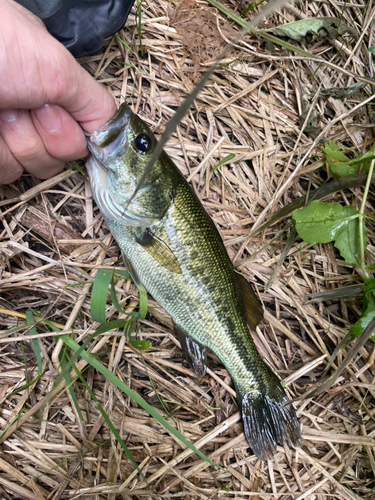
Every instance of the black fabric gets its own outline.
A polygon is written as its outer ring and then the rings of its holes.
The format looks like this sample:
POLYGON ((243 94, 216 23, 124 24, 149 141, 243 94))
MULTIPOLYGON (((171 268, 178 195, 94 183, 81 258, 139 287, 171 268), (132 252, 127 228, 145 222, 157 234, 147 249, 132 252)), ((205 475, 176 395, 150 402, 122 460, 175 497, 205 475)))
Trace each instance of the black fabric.
POLYGON ((62 0, 16 0, 17 2, 40 18, 40 19, 44 20, 52 15, 60 9, 62 5, 62 0))
MULTIPOLYGON (((43 20, 49 32, 57 39, 76 57, 80 57, 94 53, 100 50, 103 44, 104 39, 119 30, 124 25, 134 1, 135 0, 63 0, 62 5, 56 12, 43 20)), ((36 5, 39 7, 44 4, 57 4, 59 0, 19 0, 19 2, 31 11, 37 13, 32 9, 36 5)))

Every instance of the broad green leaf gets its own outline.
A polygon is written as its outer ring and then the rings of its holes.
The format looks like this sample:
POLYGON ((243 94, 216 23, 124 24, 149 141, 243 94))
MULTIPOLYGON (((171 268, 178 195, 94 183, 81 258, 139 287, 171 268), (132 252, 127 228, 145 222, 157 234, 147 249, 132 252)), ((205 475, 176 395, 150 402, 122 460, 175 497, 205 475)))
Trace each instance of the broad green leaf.
POLYGON ((370 46, 372 47, 367 48, 367 52, 368 51, 373 55, 375 55, 375 45, 370 46))
POLYGON ((299 236, 305 241, 310 244, 319 243, 327 243, 335 240, 345 229, 348 223, 348 219, 344 211, 344 207, 336 203, 330 204, 315 200, 305 207, 292 212, 292 216, 293 222, 299 236))
POLYGON ((375 157, 375 145, 374 145, 367 151, 364 154, 356 156, 356 157, 348 162, 352 166, 359 166, 362 164, 366 164, 368 165, 364 165, 362 170, 364 171, 368 171, 369 165, 369 164, 375 157))
MULTIPOLYGON (((375 317, 375 310, 373 310, 360 318, 350 329, 350 333, 351 333, 357 336, 360 336, 363 332, 372 319, 375 317)), ((371 340, 375 342, 375 332, 370 336, 371 340)))
POLYGON ((92 291, 91 300, 90 304, 91 316, 94 321, 101 323, 106 323, 106 314, 105 316, 108 289, 113 271, 110 269, 99 269, 95 277, 94 283, 92 291))
POLYGON ((319 17, 315 18, 309 18, 278 26, 264 31, 268 33, 271 33, 277 37, 288 40, 293 40, 300 42, 308 43, 328 36, 334 39, 339 35, 340 36, 348 32, 353 38, 358 39, 356 31, 351 27, 342 22, 341 19, 333 17, 319 17))
MULTIPOLYGON (((375 281, 374 277, 369 279, 364 279, 365 286, 363 291, 364 297, 363 305, 362 310, 362 316, 350 329, 351 333, 358 336, 362 334, 364 330, 375 315, 375 281)), ((370 338, 375 342, 375 332, 370 338)))
POLYGON ((370 278, 372 279, 364 279, 365 286, 363 292, 364 296, 364 300, 362 310, 362 314, 364 315, 370 312, 375 310, 375 278, 370 278))
POLYGON ((325 146, 321 148, 326 158, 331 173, 335 174, 340 177, 341 177, 358 173, 358 167, 349 166, 350 158, 340 151, 340 148, 337 144, 330 140, 325 146))
POLYGON ((351 159, 342 152, 340 146, 331 141, 330 141, 321 148, 324 154, 330 169, 330 171, 340 177, 359 173, 360 166, 362 165, 362 171, 366 173, 369 169, 371 160, 375 158, 375 145, 362 155, 358 155, 355 151, 352 151, 356 158, 351 159))
MULTIPOLYGON (((359 223, 358 217, 348 221, 343 231, 336 237, 334 245, 339 251, 341 255, 347 263, 355 264, 358 265, 358 261, 356 256, 360 253, 360 246, 359 223)), ((358 212, 354 207, 348 206, 344 206, 343 211, 345 216, 348 217, 358 214, 358 212)), ((362 221, 364 245, 366 249, 368 239, 367 238, 367 233, 364 221, 362 221)))
POLYGON ((331 140, 321 148, 324 154, 329 167, 331 173, 335 174, 340 177, 354 174, 358 173, 358 167, 353 167, 349 165, 350 158, 340 151, 340 147, 331 140))
POLYGON ((357 174, 359 171, 359 167, 357 166, 352 166, 347 163, 336 161, 336 162, 328 160, 328 158, 327 157, 327 162, 329 166, 330 170, 331 173, 340 177, 357 174))
POLYGON ((321 149, 329 159, 345 162, 351 161, 349 157, 348 157, 340 151, 340 147, 335 143, 333 141, 329 140, 321 149))

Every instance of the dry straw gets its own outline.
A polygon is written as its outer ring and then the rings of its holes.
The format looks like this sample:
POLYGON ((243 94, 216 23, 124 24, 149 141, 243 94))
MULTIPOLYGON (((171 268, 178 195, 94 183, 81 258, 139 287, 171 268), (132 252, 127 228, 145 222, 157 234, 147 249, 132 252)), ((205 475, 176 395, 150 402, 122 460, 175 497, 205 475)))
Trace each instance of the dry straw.
MULTIPOLYGON (((98 268, 125 268, 118 262, 119 251, 91 198, 86 178, 73 168, 42 184, 30 177, 3 188, 0 203, 0 425, 4 432, 0 439, 0 497, 6 499, 210 499, 345 499, 370 498, 375 485, 374 348, 370 341, 360 348, 330 390, 310 398, 307 394, 322 382, 319 378, 334 351, 360 313, 361 295, 305 304, 309 295, 361 283, 361 269, 343 261, 331 244, 309 245, 297 239, 283 258, 270 289, 264 290, 283 252, 290 233, 289 215, 248 235, 288 203, 322 186, 327 179, 320 151, 299 125, 300 83, 304 94, 314 94, 319 88, 346 87, 370 76, 366 27, 372 33, 372 8, 363 0, 352 2, 302 2, 284 7, 263 21, 263 29, 304 18, 337 16, 357 31, 359 41, 321 39, 302 47, 311 57, 278 49, 274 55, 267 50, 263 41, 248 35, 236 41, 167 142, 166 149, 191 184, 215 222, 234 263, 255 286, 267 312, 254 337, 258 350, 286 385, 290 397, 295 399, 303 434, 302 449, 294 451, 278 447, 274 461, 260 463, 247 447, 228 372, 212 356, 207 376, 198 380, 189 368, 178 345, 169 316, 150 297, 148 318, 138 322, 138 339, 151 341, 144 360, 125 342, 121 330, 107 332, 93 340, 89 350, 100 362, 165 416, 172 425, 224 470, 212 467, 181 444, 142 409, 81 359, 77 365, 86 380, 87 388, 78 380, 69 392, 52 386, 57 374, 53 355, 57 340, 37 313, 73 336, 78 343, 86 339, 99 327, 90 317, 91 284, 98 268), (148 481, 150 491, 110 431, 91 394, 99 401, 148 481), (39 367, 24 312, 31 308, 35 314, 37 339, 42 362, 39 367), (45 404, 52 388, 55 395, 45 404), (16 391, 30 381, 28 389, 16 391)), ((137 22, 133 10, 124 29, 105 43, 102 53, 81 59, 82 65, 112 92, 119 104, 125 99, 160 137, 169 119, 216 56, 238 30, 223 14, 203 0, 185 0, 178 6, 166 0, 143 0, 141 23, 144 58, 140 58, 137 22)), ((364 153, 373 143, 373 117, 369 93, 342 99, 315 100, 325 137, 364 153)), ((324 200, 360 207, 363 191, 361 184, 328 194, 324 200)), ((137 289, 124 277, 116 282, 116 296, 121 305, 134 310, 139 300, 137 289)), ((373 263, 375 254, 373 221, 368 221, 367 263, 373 263)), ((107 321, 121 318, 108 293, 106 313, 107 321)), ((351 344, 340 351, 328 374, 333 375, 350 350, 351 344)), ((374 217, 375 192, 370 187, 365 214, 374 217)), ((238 14, 247 3, 229 0, 225 6, 238 14)))

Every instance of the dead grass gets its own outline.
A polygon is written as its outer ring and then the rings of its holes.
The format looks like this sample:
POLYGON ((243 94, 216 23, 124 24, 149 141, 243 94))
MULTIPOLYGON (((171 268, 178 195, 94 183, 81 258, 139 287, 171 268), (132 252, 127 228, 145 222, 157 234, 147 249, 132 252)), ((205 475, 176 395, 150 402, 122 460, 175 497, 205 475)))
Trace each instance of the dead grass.
MULTIPOLYGON (((280 208, 327 181, 320 152, 316 147, 308 160, 300 163, 313 141, 300 130, 299 119, 302 98, 296 76, 300 79, 304 93, 314 94, 318 88, 346 87, 355 82, 349 74, 290 53, 271 55, 259 41, 248 36, 213 76, 165 148, 191 183, 219 229, 232 261, 256 286, 266 310, 265 320, 253 336, 260 352, 287 385, 290 398, 295 398, 303 436, 302 448, 296 452, 279 447, 273 462, 260 463, 248 448, 226 370, 212 358, 207 376, 198 380, 189 369, 172 330, 169 316, 160 308, 151 308, 146 320, 140 323, 139 338, 152 341, 147 354, 147 373, 140 357, 123 344, 121 332, 113 331, 94 340, 91 351, 101 353, 101 361, 165 416, 153 385, 174 419, 169 421, 226 471, 212 468, 174 440, 157 422, 91 368, 83 374, 138 462, 156 498, 177 499, 340 499, 371 498, 375 480, 374 369, 366 364, 374 347, 369 341, 338 380, 339 386, 350 383, 337 392, 326 392, 311 400, 300 397, 316 385, 333 351, 361 312, 360 296, 305 305, 308 294, 359 283, 361 270, 343 262, 331 244, 311 246, 298 240, 291 247, 270 289, 264 290, 286 244, 290 229, 285 218, 250 239, 248 234, 280 208), (218 161, 233 152, 231 161, 211 173, 218 161)), ((13 202, 1 205, 0 234, 0 401, 0 425, 4 430, 15 418, 19 420, 0 439, 0 499, 140 499, 152 497, 108 429, 94 401, 79 382, 74 388, 84 420, 80 422, 67 392, 59 392, 46 408, 43 402, 57 376, 52 357, 56 338, 42 325, 37 326, 43 361, 43 376, 30 390, 8 396, 25 382, 25 367, 18 335, 27 337, 24 326, 10 336, 8 330, 24 322, 25 309, 31 308, 82 340, 96 329, 90 317, 90 283, 97 267, 110 267, 120 258, 118 249, 91 198, 88 182, 79 172, 69 170, 43 184, 28 176, 2 190, 2 199, 13 202)), ((177 10, 168 0, 143 0, 142 33, 146 57, 140 60, 112 37, 100 54, 82 59, 84 67, 111 90, 119 104, 125 98, 158 135, 183 99, 235 28, 205 1, 186 2, 177 10), (205 44, 191 36, 194 27, 205 36, 205 44)), ((366 37, 375 10, 363 0, 352 2, 306 2, 286 8, 264 21, 265 28, 306 17, 338 16, 366 38, 358 43, 339 40, 315 42, 306 50, 360 76, 370 76, 366 37)), ((367 104, 351 114, 351 110, 366 98, 360 95, 343 100, 317 100, 321 129, 343 114, 325 136, 362 152, 374 141, 373 116, 367 104)), ((125 279, 116 284, 118 299, 132 307, 138 303, 136 288, 125 279)), ((362 187, 335 193, 326 199, 360 207, 362 187)), ((138 41, 133 14, 118 35, 138 54, 138 41)), ((23 340, 28 380, 35 378, 37 367, 31 342, 23 340)), ((368 263, 375 261, 374 223, 368 222, 368 263)), ((374 216, 374 189, 368 197, 367 214, 374 216)), ((107 320, 119 318, 108 297, 107 320)), ((228 1, 231 9, 243 9, 243 2, 228 1)), ((333 370, 342 362, 350 346, 340 353, 333 370)))

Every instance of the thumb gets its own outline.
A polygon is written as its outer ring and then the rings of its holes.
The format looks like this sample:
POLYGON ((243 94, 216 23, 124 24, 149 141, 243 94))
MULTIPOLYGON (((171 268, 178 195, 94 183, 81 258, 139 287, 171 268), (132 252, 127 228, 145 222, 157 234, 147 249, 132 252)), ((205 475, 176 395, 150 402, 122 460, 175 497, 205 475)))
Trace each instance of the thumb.
POLYGON ((91 133, 99 128, 111 118, 115 114, 117 107, 113 96, 87 72, 83 69, 68 51, 66 51, 66 68, 68 69, 69 79, 62 91, 57 97, 54 103, 62 106, 87 132, 91 133))

